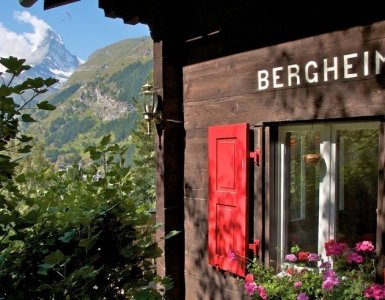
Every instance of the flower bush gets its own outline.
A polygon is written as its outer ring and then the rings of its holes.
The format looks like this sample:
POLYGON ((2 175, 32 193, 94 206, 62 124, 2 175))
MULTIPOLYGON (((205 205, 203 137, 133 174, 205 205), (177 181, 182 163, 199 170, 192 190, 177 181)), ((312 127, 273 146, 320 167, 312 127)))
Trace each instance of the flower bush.
MULTIPOLYGON (((291 252, 285 256, 285 266, 281 272, 277 274, 273 268, 265 266, 255 259, 248 264, 248 273, 243 281, 245 293, 253 299, 283 299, 287 300, 334 299, 385 299, 385 286, 375 282, 375 248, 370 241, 358 242, 353 249, 344 243, 331 240, 324 244, 327 260, 322 259, 320 255, 302 250, 297 246, 291 248, 291 252)), ((228 257, 235 256, 232 252, 228 257)))

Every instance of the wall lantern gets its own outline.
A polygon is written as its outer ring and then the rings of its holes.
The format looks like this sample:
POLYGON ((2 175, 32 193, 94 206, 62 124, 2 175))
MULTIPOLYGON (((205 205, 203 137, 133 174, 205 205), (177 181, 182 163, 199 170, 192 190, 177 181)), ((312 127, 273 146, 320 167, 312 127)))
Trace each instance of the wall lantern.
POLYGON ((144 118, 147 123, 147 135, 151 135, 151 123, 153 120, 156 125, 160 125, 161 123, 162 118, 162 114, 159 108, 158 96, 155 92, 152 85, 148 83, 147 83, 142 86, 140 95, 141 93, 143 102, 144 113, 143 111, 144 118))

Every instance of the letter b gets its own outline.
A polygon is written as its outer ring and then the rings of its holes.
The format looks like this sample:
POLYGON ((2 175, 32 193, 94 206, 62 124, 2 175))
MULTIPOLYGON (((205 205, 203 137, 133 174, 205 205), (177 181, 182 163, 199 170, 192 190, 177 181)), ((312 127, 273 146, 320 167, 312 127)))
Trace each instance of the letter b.
POLYGON ((269 79, 269 74, 267 70, 259 70, 257 74, 258 90, 263 90, 268 88, 269 86, 269 82, 268 77, 269 79))

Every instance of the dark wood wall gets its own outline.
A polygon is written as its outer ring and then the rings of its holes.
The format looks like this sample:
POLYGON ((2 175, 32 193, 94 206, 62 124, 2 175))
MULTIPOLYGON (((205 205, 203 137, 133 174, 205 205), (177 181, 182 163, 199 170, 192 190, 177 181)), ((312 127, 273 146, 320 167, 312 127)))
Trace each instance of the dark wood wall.
MULTIPOLYGON (((339 75, 338 80, 321 81, 316 84, 302 84, 298 86, 258 91, 256 80, 258 70, 294 64, 302 65, 311 60, 321 64, 324 58, 338 57, 340 65, 344 55, 354 53, 360 55, 366 50, 372 56, 375 50, 385 56, 385 22, 379 22, 369 26, 353 28, 301 39, 185 66, 183 72, 184 124, 186 132, 186 141, 184 171, 185 200, 185 275, 186 299, 237 299, 243 297, 233 278, 225 274, 216 272, 208 265, 207 250, 207 134, 208 126, 215 125, 246 122, 253 125, 292 121, 331 120, 357 118, 382 118, 385 114, 385 82, 383 74, 375 75, 373 61, 369 65, 369 75, 363 76, 361 59, 356 60, 358 68, 349 71, 359 73, 356 78, 344 79, 342 67, 338 69, 339 75)), ((264 232, 266 240, 273 232, 269 232, 269 224, 265 224, 264 232)), ((273 203, 266 203, 267 209, 273 203)))
POLYGON ((383 97, 385 80, 383 74, 377 77, 373 72, 373 65, 370 66, 371 74, 350 79, 342 79, 342 69, 338 69, 340 79, 312 84, 303 83, 298 87, 289 87, 265 91, 257 91, 257 71, 296 63, 300 65, 310 60, 316 61, 321 64, 323 58, 330 58, 337 55, 341 66, 343 55, 355 52, 359 54, 365 51, 370 51, 371 56, 376 49, 385 56, 385 32, 383 23, 377 23, 368 30, 360 27, 349 30, 327 34, 233 55, 199 64, 184 67, 184 95, 185 125, 186 129, 193 129, 204 128, 208 125, 226 123, 230 120, 234 122, 247 120, 251 123, 257 124, 263 122, 294 120, 309 120, 314 119, 380 115, 384 113, 383 97))

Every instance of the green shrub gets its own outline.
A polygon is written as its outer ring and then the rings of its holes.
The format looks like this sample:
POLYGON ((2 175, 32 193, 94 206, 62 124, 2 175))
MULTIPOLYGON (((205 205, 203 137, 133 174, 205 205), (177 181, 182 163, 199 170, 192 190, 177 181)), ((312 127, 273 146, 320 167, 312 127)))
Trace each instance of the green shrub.
MULTIPOLYGON (((31 138, 20 134, 19 123, 35 121, 30 114, 23 113, 25 106, 30 108, 37 96, 44 93, 57 80, 51 79, 28 79, 18 85, 12 85, 14 79, 30 67, 23 64, 25 60, 11 57, 7 59, 0 58, 0 63, 6 67, 10 77, 8 81, 1 75, 3 83, 0 87, 0 281, 0 299, 163 299, 166 290, 172 288, 172 282, 170 278, 158 276, 155 271, 155 259, 163 254, 153 237, 157 227, 149 211, 150 205, 137 202, 138 197, 132 192, 137 190, 135 175, 128 166, 125 160, 127 147, 109 143, 112 137, 104 136, 98 145, 87 148, 93 162, 88 166, 75 165, 63 171, 55 172, 42 161, 41 168, 33 160, 17 169, 18 162, 32 149, 31 138), (23 99, 20 104, 13 99, 15 95, 23 99), (23 98, 27 89, 31 98, 23 98)), ((44 100, 36 104, 38 109, 51 110, 55 107, 44 100)), ((39 161, 42 156, 35 156, 39 161)))
POLYGON ((110 136, 105 136, 99 145, 87 148, 94 163, 88 167, 74 166, 65 171, 57 172, 44 179, 44 184, 33 186, 34 190, 40 190, 39 194, 32 198, 28 198, 29 190, 21 192, 25 200, 15 208, 24 223, 17 221, 16 226, 12 226, 12 215, 10 215, 8 225, 2 224, 6 234, 1 237, 2 241, 0 265, 0 295, 8 299, 14 298, 31 299, 78 299, 142 299, 163 299, 165 289, 171 288, 171 280, 157 276, 155 270, 155 259, 163 253, 153 238, 157 227, 154 223, 148 206, 140 205, 129 196, 131 189, 130 180, 130 169, 125 166, 124 154, 127 148, 109 144, 110 136), (47 187, 46 179, 50 183, 47 187))

